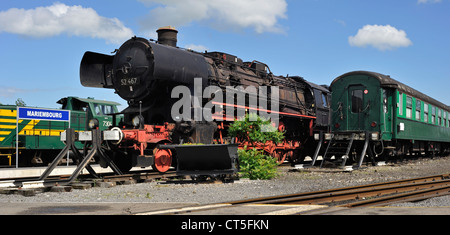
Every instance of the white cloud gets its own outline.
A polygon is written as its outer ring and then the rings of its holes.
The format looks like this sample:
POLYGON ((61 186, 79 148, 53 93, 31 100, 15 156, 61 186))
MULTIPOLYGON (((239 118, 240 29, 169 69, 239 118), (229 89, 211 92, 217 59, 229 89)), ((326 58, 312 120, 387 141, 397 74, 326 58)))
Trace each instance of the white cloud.
POLYGON ((99 16, 95 10, 91 8, 85 8, 81 6, 68 6, 62 3, 54 3, 53 5, 45 7, 39 7, 32 9, 23 9, 13 8, 0 12, 0 33, 4 32, 16 34, 29 37, 39 38, 50 37, 62 34, 73 36, 79 36, 105 39, 109 42, 115 43, 119 43, 133 36, 132 30, 126 27, 116 18, 108 18, 99 16))
POLYGON ((413 44, 407 36, 406 31, 396 29, 396 28, 389 25, 381 26, 383 25, 365 25, 363 28, 359 29, 357 34, 354 36, 350 36, 348 40, 350 45, 353 46, 360 47, 373 46, 373 47, 383 51, 386 50, 391 50, 398 47, 407 47, 413 44))
POLYGON ((162 26, 171 25, 177 27, 185 25, 195 21, 210 24, 214 27, 220 29, 229 28, 233 29, 252 28, 258 33, 271 32, 275 32, 279 33, 284 31, 277 21, 286 18, 287 4, 285 0, 247 0, 243 1, 229 0, 185 0, 181 1, 177 0, 138 0, 154 7, 150 12, 146 19, 141 22, 144 29, 154 29, 162 26))
POLYGON ((208 48, 207 47, 202 45, 189 44, 183 47, 185 47, 185 48, 200 52, 203 52, 208 50, 208 48))
POLYGON ((443 1, 441 0, 418 0, 418 4, 434 3, 439 3, 443 1))
POLYGON ((26 90, 20 88, 12 87, 6 87, 2 86, 4 87, 0 87, 0 97, 8 98, 13 97, 16 95, 16 94, 25 92, 26 90))

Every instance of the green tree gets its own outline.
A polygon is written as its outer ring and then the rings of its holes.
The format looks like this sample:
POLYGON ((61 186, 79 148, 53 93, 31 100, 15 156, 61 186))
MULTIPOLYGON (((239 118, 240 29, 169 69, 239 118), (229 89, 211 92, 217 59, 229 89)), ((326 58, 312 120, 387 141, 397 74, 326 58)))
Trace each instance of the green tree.
POLYGON ((26 104, 22 99, 23 98, 18 98, 15 102, 16 105, 19 106, 23 107, 27 105, 26 104))

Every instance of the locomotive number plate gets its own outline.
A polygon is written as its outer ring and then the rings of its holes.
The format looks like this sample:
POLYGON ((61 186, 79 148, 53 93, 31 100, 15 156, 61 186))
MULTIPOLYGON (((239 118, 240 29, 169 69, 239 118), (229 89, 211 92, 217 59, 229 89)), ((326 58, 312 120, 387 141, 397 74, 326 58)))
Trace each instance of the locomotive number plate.
POLYGON ((134 78, 124 78, 120 80, 121 85, 124 86, 136 85, 140 84, 140 82, 138 78, 136 77, 132 77, 134 78))

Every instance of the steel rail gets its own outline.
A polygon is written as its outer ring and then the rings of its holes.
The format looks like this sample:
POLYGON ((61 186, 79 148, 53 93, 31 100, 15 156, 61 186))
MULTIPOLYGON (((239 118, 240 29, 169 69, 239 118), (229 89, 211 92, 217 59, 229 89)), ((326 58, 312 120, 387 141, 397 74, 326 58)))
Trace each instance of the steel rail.
MULTIPOLYGON (((141 214, 149 215, 176 214, 181 214, 198 213, 204 211, 212 211, 209 213, 214 214, 214 210, 232 207, 237 207, 245 205, 264 205, 283 204, 288 205, 328 203, 340 201, 364 199, 366 197, 377 197, 388 194, 399 194, 397 192, 414 191, 421 196, 420 192, 424 192, 422 188, 435 192, 435 195, 445 195, 434 189, 440 188, 444 190, 450 186, 450 174, 438 175, 401 180, 359 186, 325 190, 295 194, 256 198, 252 199, 210 204, 197 206, 170 209, 166 210, 146 212, 141 214), (436 186, 437 183, 442 186, 436 186), (370 191, 377 191, 374 193, 370 191)), ((343 204, 340 206, 352 206, 349 204, 343 204)), ((323 208, 313 210, 324 210, 323 208)), ((389 196, 383 196, 382 198, 386 198, 389 196)), ((355 204, 354 207, 359 206, 355 204)), ((304 214, 304 212, 297 214, 304 214)), ((366 206, 362 204, 360 206, 366 206)))
MULTIPOLYGON (((116 182, 132 180, 140 181, 144 180, 153 179, 170 178, 177 177, 175 170, 170 170, 163 174, 158 172, 147 170, 133 172, 125 175, 109 175, 112 173, 101 173, 97 174, 98 178, 93 178, 92 176, 86 175, 79 176, 77 179, 88 181, 93 179, 105 182, 116 182)), ((69 179, 74 176, 70 174, 64 174, 60 175, 55 175, 49 176, 44 180, 40 180, 40 176, 32 177, 19 177, 7 178, 0 180, 0 184, 4 183, 8 183, 8 185, 14 184, 17 187, 21 187, 25 184, 29 182, 41 182, 42 187, 51 187, 57 185, 63 186, 64 185, 70 185, 73 180, 69 179)))
POLYGON ((364 200, 346 204, 339 206, 346 207, 352 207, 375 206, 383 206, 395 203, 407 202, 411 202, 418 201, 440 196, 450 195, 450 185, 447 184, 442 186, 437 186, 426 189, 416 190, 417 191, 408 192, 397 194, 390 196, 376 198, 368 200, 364 200))
POLYGON ((164 173, 162 173, 153 171, 149 171, 135 172, 130 174, 118 175, 111 175, 103 176, 101 179, 102 181, 107 182, 121 181, 128 180, 138 180, 136 181, 142 180, 155 179, 164 178, 168 178, 177 177, 176 171, 174 170, 170 170, 164 173))
POLYGON ((309 192, 294 194, 258 198, 238 201, 231 202, 229 203, 234 205, 245 204, 253 204, 257 203, 264 204, 307 204, 330 203, 345 200, 361 199, 367 197, 385 195, 387 191, 397 188, 400 191, 402 185, 407 186, 411 188, 416 186, 420 183, 434 182, 443 180, 450 179, 450 174, 444 174, 438 175, 401 180, 372 184, 331 189, 309 192), (377 190, 377 194, 374 194, 369 192, 377 190))
POLYGON ((424 182, 407 184, 397 185, 391 185, 383 187, 371 187, 367 188, 343 191, 334 192, 328 193, 322 193, 305 196, 301 196, 288 198, 268 200, 264 201, 263 204, 290 204, 294 205, 297 204, 316 204, 335 203, 344 201, 355 200, 363 200, 363 202, 366 198, 381 197, 377 200, 382 200, 383 196, 393 194, 399 194, 399 193, 415 191, 425 189, 434 189, 437 187, 450 187, 450 179, 433 182, 424 182))

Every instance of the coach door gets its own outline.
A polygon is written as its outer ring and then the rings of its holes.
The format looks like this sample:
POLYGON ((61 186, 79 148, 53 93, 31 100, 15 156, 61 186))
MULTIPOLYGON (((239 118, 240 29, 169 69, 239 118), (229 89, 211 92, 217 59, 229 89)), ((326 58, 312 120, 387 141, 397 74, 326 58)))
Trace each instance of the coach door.
POLYGON ((368 104, 368 100, 365 98, 368 92, 365 86, 361 85, 350 85, 348 91, 348 110, 347 114, 348 118, 348 130, 365 130, 367 115, 366 116, 369 107, 368 104))
MULTIPOLYGON (((383 123, 383 125, 381 125, 381 136, 386 139, 390 139, 392 138, 392 134, 393 106, 393 100, 392 102, 393 97, 392 90, 388 89, 382 89, 382 97, 383 113, 381 123, 383 123)), ((419 104, 419 111, 420 109, 420 102, 419 104)))

